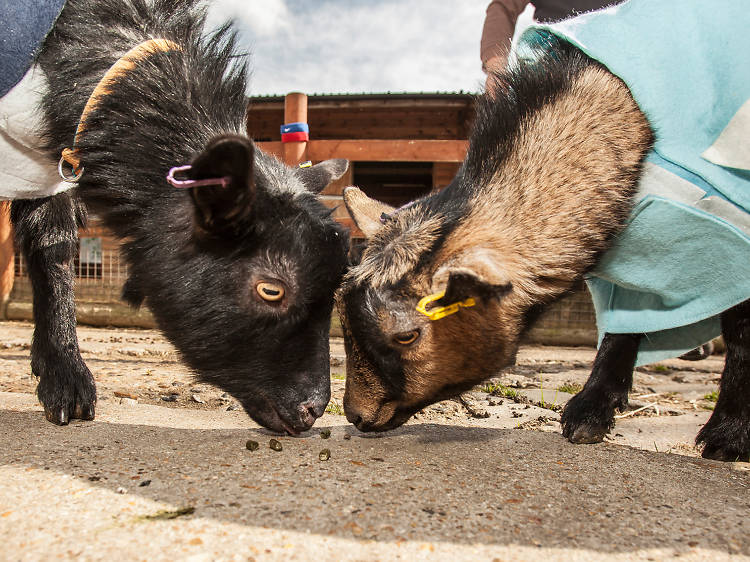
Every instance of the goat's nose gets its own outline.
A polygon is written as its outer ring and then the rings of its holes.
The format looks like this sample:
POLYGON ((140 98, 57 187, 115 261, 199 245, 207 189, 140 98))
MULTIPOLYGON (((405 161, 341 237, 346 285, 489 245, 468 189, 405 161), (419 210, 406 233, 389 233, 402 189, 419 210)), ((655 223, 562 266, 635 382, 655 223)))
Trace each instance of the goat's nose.
POLYGON ((354 411, 347 409, 346 412, 346 416, 348 421, 357 427, 357 429, 363 432, 366 432, 371 430, 373 426, 373 420, 365 419, 362 413, 358 411, 354 411))
POLYGON ((345 412, 347 420, 354 425, 357 426, 362 422, 362 417, 360 413, 356 410, 349 407, 345 407, 345 412))
POLYGON ((300 404, 298 410, 300 421, 308 428, 314 424, 316 419, 324 414, 327 403, 320 403, 317 401, 311 401, 300 404))

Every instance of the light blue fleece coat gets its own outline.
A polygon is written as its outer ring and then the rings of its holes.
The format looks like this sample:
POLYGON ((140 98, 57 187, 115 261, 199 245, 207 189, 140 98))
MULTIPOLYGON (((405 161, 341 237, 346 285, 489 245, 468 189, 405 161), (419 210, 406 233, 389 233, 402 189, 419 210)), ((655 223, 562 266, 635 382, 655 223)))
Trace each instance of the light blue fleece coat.
POLYGON ((600 341, 604 333, 644 333, 636 364, 640 365, 679 355, 720 334, 719 313, 750 298, 750 57, 747 35, 750 25, 747 0, 633 0, 555 24, 532 26, 522 37, 518 54, 522 57, 528 44, 544 44, 550 33, 567 40, 624 80, 655 133, 656 141, 646 163, 634 211, 627 226, 611 250, 603 256, 588 283, 595 304, 600 341))

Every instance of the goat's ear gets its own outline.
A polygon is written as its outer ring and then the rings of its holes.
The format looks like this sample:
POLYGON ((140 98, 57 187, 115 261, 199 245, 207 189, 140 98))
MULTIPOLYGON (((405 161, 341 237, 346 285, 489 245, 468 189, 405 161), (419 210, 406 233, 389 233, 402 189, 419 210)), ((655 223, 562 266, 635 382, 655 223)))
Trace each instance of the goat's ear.
POLYGON ((193 180, 217 180, 217 184, 206 185, 190 188, 190 194, 194 203, 197 225, 204 230, 216 233, 231 232, 237 224, 249 215, 255 196, 255 186, 253 172, 254 153, 255 149, 253 144, 248 138, 237 135, 222 135, 211 140, 204 150, 195 158, 186 174, 187 178, 193 180), (224 177, 224 184, 220 183, 224 177))
POLYGON ((442 305, 447 305, 470 298, 482 300, 498 299, 509 293, 513 288, 508 275, 503 267, 501 257, 494 251, 481 248, 475 248, 465 252, 449 261, 434 274, 432 284, 435 291, 445 290, 445 296, 437 302, 442 305))
POLYGON ((319 193, 332 182, 342 177, 347 170, 349 165, 349 161, 345 159, 329 159, 312 166, 298 168, 298 173, 308 190, 314 193, 319 193))
POLYGON ((359 229, 363 232, 366 238, 373 236, 383 225, 382 215, 388 215, 394 211, 394 208, 382 202, 370 198, 362 191, 356 187, 350 186, 345 189, 343 193, 344 202, 349 213, 359 229))

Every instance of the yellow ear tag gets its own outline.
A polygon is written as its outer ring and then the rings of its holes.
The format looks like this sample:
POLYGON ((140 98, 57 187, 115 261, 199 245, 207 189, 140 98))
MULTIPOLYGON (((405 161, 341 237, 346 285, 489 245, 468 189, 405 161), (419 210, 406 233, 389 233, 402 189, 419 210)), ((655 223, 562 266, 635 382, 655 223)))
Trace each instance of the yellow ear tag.
POLYGON ((300 168, 307 168, 312 167, 312 163, 311 161, 308 161, 301 163, 297 166, 300 168))
POLYGON ((434 308, 430 310, 427 310, 427 305, 444 297, 446 291, 444 291, 423 297, 417 305, 416 310, 421 313, 427 316, 430 320, 435 321, 457 312, 460 307, 473 307, 476 303, 474 299, 470 297, 462 301, 456 302, 446 306, 434 308))

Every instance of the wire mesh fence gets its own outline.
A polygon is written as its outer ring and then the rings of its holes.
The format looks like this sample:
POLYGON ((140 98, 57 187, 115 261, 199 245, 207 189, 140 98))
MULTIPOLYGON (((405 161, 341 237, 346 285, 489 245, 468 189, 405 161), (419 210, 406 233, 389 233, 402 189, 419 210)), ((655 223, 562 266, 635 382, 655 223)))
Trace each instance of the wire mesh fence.
MULTIPOLYGON (((127 278, 127 267, 119 252, 119 243, 105 230, 93 222, 90 227, 79 232, 79 249, 77 257, 74 262, 76 299, 80 301, 104 303, 119 302, 123 284, 127 278)), ((10 298, 12 301, 31 302, 32 298, 31 284, 27 274, 27 265, 20 252, 15 252, 15 279, 10 298)))

